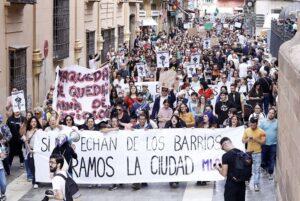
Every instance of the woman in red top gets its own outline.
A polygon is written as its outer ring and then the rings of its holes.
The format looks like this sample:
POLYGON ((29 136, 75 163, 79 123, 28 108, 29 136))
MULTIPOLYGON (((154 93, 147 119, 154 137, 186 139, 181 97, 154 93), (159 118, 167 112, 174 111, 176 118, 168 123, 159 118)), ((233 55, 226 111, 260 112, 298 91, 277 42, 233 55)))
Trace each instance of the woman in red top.
POLYGON ((210 103, 210 101, 214 98, 214 94, 212 89, 208 87, 207 83, 205 81, 201 81, 200 83, 200 87, 201 87, 199 91, 198 92, 199 95, 203 95, 206 99, 209 105, 210 103))
POLYGON ((136 86, 132 86, 130 89, 129 95, 125 96, 124 101, 124 102, 127 106, 129 110, 130 110, 133 105, 133 103, 137 101, 137 90, 136 86))

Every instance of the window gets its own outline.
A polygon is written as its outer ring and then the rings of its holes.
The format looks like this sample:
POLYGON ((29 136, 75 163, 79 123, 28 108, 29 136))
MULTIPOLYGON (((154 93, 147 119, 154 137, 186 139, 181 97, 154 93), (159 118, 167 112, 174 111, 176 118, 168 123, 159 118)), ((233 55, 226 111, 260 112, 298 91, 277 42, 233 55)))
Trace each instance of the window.
POLYGON ((17 49, 13 48, 10 48, 9 53, 9 64, 10 78, 9 80, 10 90, 14 87, 15 87, 19 90, 23 90, 24 91, 24 95, 26 98, 26 87, 27 83, 26 74, 26 68, 27 64, 26 57, 26 48, 21 48, 17 49))
POLYGON ((12 3, 21 4, 35 4, 36 2, 36 0, 9 0, 8 2, 12 3))
POLYGON ((155 4, 151 4, 151 10, 157 10, 157 5, 155 4))
POLYGON ((69 0, 54 0, 53 23, 53 51, 53 56, 55 60, 60 60, 69 57, 69 26, 70 28, 69 21, 69 0))
POLYGON ((107 61, 107 54, 110 50, 110 48, 115 48, 115 42, 114 29, 106 29, 108 30, 103 30, 102 32, 102 36, 104 41, 103 44, 103 48, 101 54, 101 62, 104 63, 107 61))
POLYGON ((119 26, 118 29, 118 45, 122 45, 124 42, 124 26, 119 26))
POLYGON ((89 67, 89 57, 90 55, 94 55, 95 53, 95 31, 87 31, 86 34, 86 55, 87 67, 89 67))

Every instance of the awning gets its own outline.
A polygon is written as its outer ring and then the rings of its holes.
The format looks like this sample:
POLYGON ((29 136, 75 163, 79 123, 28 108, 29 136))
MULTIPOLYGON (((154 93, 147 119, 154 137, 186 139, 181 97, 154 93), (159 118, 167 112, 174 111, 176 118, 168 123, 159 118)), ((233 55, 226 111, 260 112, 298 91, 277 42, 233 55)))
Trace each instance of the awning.
POLYGON ((139 26, 157 26, 158 25, 156 21, 151 17, 144 17, 146 18, 141 18, 141 25, 139 26))

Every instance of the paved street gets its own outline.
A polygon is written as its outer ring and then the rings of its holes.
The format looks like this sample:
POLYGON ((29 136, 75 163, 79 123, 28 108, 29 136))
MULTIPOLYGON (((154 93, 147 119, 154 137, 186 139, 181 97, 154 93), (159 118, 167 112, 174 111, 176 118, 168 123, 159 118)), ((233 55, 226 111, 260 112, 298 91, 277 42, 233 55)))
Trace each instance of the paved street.
MULTIPOLYGON (((108 191, 108 186, 106 185, 102 186, 102 188, 94 188, 90 189, 85 186, 80 186, 82 194, 81 201, 122 201, 223 201, 224 181, 220 181, 218 182, 210 182, 207 186, 203 187, 195 185, 195 182, 181 183, 177 189, 171 189, 167 183, 152 183, 138 191, 132 191, 131 186, 129 185, 125 185, 120 189, 113 191, 108 191)), ((8 179, 9 184, 7 188, 7 193, 8 201, 14 201, 18 200, 23 201, 38 201, 42 200, 45 190, 52 187, 50 184, 42 184, 39 189, 32 189, 30 183, 25 180, 25 175, 23 170, 19 168, 19 162, 15 161, 13 165, 12 174, 8 179)), ((252 182, 247 189, 247 201, 253 200, 262 201, 274 201, 275 199, 274 180, 270 181, 264 176, 262 176, 262 187, 260 192, 253 192, 252 182)))

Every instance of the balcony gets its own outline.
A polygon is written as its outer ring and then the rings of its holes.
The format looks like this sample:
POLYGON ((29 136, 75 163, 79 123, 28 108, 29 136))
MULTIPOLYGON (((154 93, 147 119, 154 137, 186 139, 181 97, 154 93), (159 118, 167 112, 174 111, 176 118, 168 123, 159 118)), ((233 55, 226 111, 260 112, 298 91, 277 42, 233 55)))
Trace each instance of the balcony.
POLYGON ((160 11, 156 10, 152 10, 151 13, 152 18, 153 17, 157 17, 160 16, 160 11))
POLYGON ((139 17, 146 17, 146 11, 144 10, 140 10, 139 13, 139 17))
POLYGON ((36 0, 7 0, 8 3, 15 4, 36 4, 36 0))

